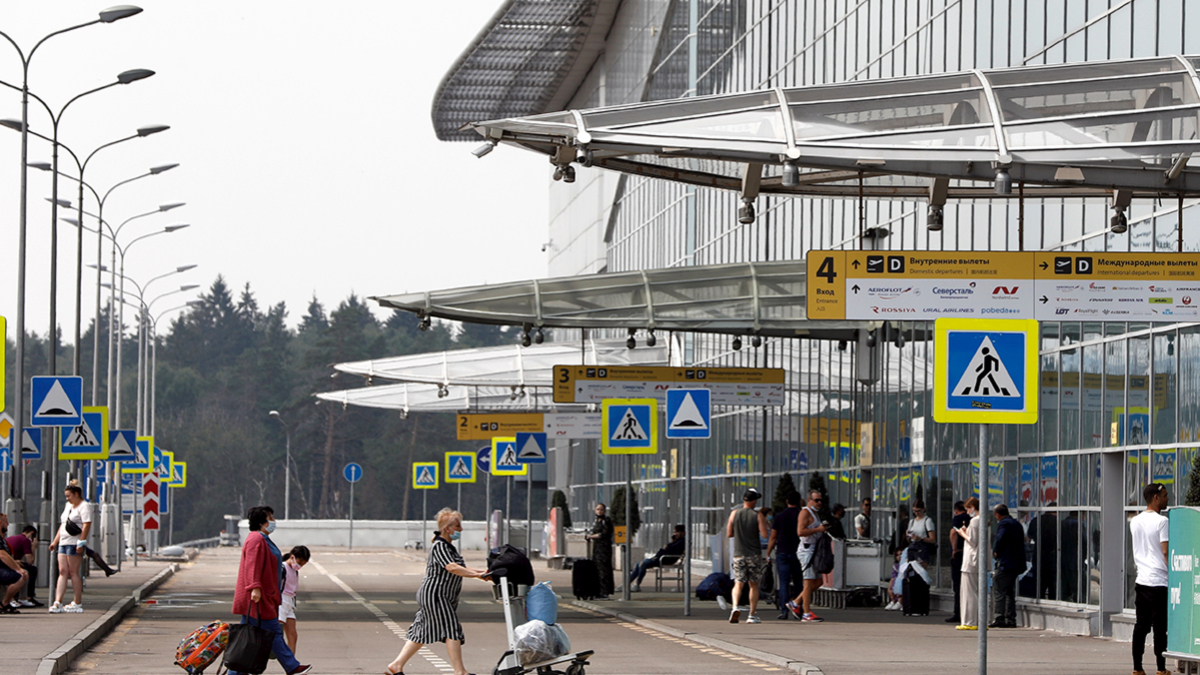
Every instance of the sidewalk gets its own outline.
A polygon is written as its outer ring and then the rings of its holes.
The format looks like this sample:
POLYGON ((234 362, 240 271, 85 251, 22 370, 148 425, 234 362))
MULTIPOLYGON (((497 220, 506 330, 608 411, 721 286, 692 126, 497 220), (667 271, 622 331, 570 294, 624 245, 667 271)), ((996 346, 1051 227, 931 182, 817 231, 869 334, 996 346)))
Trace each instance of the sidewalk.
MULTIPOLYGON (((546 569, 544 562, 534 561, 538 581, 550 581, 565 603, 598 611, 665 633, 803 673, 823 673, 827 675, 862 675, 872 673, 895 675, 927 675, 931 672, 977 672, 978 632, 954 630, 954 626, 944 622, 949 615, 941 611, 928 617, 907 617, 878 608, 814 609, 826 621, 817 624, 775 619, 779 612, 770 604, 761 604, 758 611, 762 624, 746 625, 744 612, 740 625, 729 624, 729 613, 721 611, 715 602, 692 600, 692 616, 683 617, 683 599, 679 592, 634 592, 630 602, 619 601, 619 593, 610 601, 575 601, 571 593, 571 571, 546 569)), ((1061 672, 1083 675, 1108 675, 1132 668, 1129 643, 1028 629, 988 630, 988 671, 995 675, 1024 675, 1061 672)), ((1147 645, 1146 655, 1153 664, 1153 650, 1147 645)), ((642 587, 653 589, 652 575, 642 587)))
MULTIPOLYGON (((47 608, 54 598, 48 589, 38 589, 38 599, 48 606, 39 608, 21 608, 21 615, 0 615, 0 641, 3 645, 4 657, 4 672, 24 675, 37 673, 43 660, 74 639, 82 632, 94 633, 96 639, 111 629, 111 624, 105 629, 93 625, 103 617, 114 626, 120 616, 107 616, 116 605, 130 599, 134 591, 171 567, 170 563, 140 561, 136 569, 130 560, 122 563, 122 571, 107 578, 100 571, 94 571, 87 581, 83 595, 84 612, 80 614, 49 614, 47 608)), ((70 601, 73 595, 69 586, 64 599, 70 601)))

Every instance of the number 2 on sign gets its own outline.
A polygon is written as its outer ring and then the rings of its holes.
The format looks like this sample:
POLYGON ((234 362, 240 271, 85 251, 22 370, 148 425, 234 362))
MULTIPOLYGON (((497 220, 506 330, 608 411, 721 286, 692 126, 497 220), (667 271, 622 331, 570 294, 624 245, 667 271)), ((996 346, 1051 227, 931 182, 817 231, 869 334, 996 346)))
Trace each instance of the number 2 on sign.
POLYGON ((815 276, 826 279, 827 283, 831 284, 835 283, 836 276, 838 276, 834 268, 834 259, 831 255, 824 258, 815 275, 815 276))

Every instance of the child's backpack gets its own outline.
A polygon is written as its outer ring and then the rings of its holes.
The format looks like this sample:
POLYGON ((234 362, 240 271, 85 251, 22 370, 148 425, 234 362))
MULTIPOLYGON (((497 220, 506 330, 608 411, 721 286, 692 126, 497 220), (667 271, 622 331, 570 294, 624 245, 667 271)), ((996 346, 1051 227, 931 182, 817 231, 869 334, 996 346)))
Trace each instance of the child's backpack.
POLYGON ((190 675, 196 675, 201 673, 221 655, 227 647, 229 639, 229 624, 218 621, 206 625, 198 629, 183 639, 179 645, 176 654, 175 664, 181 667, 190 675))
POLYGON ((695 592, 697 599, 704 600, 715 600, 719 595, 730 601, 734 584, 733 580, 727 574, 720 572, 715 572, 705 577, 696 588, 695 592))

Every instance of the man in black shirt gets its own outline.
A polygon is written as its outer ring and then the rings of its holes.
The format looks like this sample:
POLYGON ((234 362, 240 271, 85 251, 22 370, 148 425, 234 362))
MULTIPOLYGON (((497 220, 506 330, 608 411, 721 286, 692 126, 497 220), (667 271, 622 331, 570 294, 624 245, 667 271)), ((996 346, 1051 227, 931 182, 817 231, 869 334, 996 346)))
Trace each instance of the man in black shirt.
POLYGON ((664 547, 658 550, 652 558, 646 559, 634 567, 630 574, 631 592, 639 592, 641 584, 648 570, 659 567, 665 564, 676 564, 685 552, 685 526, 681 524, 675 526, 670 542, 664 547))
POLYGON ((953 506, 953 513, 952 524, 949 535, 952 555, 951 560, 953 590, 955 599, 954 610, 951 617, 945 620, 946 623, 962 624, 960 614, 961 598, 961 571, 963 559, 963 542, 958 530, 969 525, 970 518, 962 501, 956 501, 953 506))
POLYGON ((785 621, 790 613, 786 607, 787 601, 797 594, 789 590, 794 574, 799 578, 800 565, 796 552, 799 545, 799 539, 797 535, 797 522, 800 511, 800 503, 801 497, 798 491, 792 491, 786 497, 787 508, 777 513, 774 517, 768 544, 767 558, 770 559, 771 553, 775 553, 776 570, 778 578, 777 591, 780 613, 777 618, 785 621))

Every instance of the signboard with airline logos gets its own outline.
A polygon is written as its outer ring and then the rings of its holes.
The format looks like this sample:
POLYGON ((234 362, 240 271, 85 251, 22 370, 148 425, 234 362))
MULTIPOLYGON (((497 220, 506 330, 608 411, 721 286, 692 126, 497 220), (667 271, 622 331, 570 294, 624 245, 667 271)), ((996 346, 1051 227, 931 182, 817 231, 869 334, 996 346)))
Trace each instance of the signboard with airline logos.
POLYGON ((1200 253, 1127 253, 1044 251, 1036 252, 918 251, 811 251, 807 259, 806 312, 810 319, 847 320, 934 320, 941 318, 1031 319, 1042 321, 1133 321, 1172 322, 1200 317, 1200 253))

